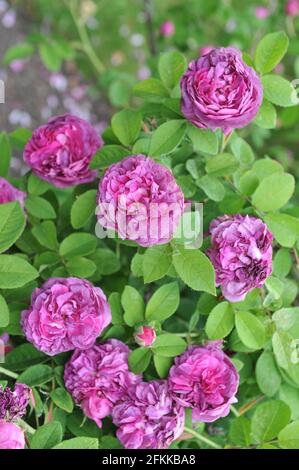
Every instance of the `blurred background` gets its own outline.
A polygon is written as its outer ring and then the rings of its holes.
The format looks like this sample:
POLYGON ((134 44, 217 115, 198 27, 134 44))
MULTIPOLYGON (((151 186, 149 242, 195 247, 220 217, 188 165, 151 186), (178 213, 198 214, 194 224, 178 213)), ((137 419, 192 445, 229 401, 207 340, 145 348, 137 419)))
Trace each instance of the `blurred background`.
MULTIPOLYGON (((111 114, 120 107, 134 105, 131 89, 136 82, 158 74, 156 70, 159 53, 178 48, 190 60, 198 56, 209 47, 235 45, 244 52, 252 54, 258 41, 268 32, 285 30, 290 38, 290 47, 287 55, 275 70, 290 80, 299 79, 299 41, 297 33, 299 28, 299 0, 208 0, 62 0, 58 1, 40 0, 0 0, 0 79, 5 82, 6 102, 0 105, 0 131, 12 132, 16 128, 33 129, 54 115, 68 112, 88 119, 100 133, 107 127, 111 114)), ((241 131, 241 136, 246 137, 261 156, 270 155, 281 161, 286 168, 297 175, 296 155, 298 138, 299 106, 280 110, 277 130, 272 131, 255 128, 255 134, 251 135, 251 126, 241 131)), ((13 159, 14 171, 22 172, 21 159, 17 156, 13 159)))

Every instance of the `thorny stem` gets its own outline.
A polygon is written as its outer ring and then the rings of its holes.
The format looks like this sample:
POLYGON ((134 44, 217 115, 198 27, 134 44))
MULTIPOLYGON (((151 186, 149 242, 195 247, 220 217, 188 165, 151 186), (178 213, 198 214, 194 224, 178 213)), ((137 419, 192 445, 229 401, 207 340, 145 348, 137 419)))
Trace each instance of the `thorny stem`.
POLYGON ((200 441, 216 449, 222 449, 222 447, 214 442, 208 438, 202 435, 196 431, 191 428, 187 427, 185 427, 185 433, 186 431, 189 435, 190 434, 200 441))
POLYGON ((36 430, 24 421, 23 420, 19 420, 19 423, 21 427, 22 427, 24 431, 30 433, 28 434, 33 434, 37 431, 36 430))
POLYGON ((248 403, 241 408, 239 409, 239 413, 240 417, 242 415, 248 411, 259 402, 264 399, 264 396, 262 394, 261 396, 254 400, 248 403))
POLYGON ((157 51, 155 36, 152 19, 151 4, 151 0, 144 0, 144 8, 146 20, 146 24, 148 31, 148 38, 149 48, 152 55, 152 56, 156 55, 157 51))

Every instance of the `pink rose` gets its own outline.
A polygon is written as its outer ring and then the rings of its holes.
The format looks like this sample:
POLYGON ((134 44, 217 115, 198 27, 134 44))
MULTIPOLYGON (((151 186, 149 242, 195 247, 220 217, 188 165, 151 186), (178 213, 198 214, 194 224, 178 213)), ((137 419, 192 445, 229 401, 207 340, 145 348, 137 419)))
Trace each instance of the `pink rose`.
POLYGON ((25 439, 24 432, 20 429, 21 428, 12 422, 8 422, 4 420, 0 420, 0 449, 25 449, 25 439))
POLYGON ((252 121, 256 115, 262 102, 263 92, 261 81, 255 71, 243 62, 241 52, 233 47, 212 49, 209 53, 190 63, 187 71, 181 79, 181 110, 187 120, 200 128, 209 128, 213 130, 220 128, 227 134, 233 129, 244 127, 252 121))
POLYGON ((170 170, 144 155, 133 155, 111 166, 106 172, 99 185, 98 198, 98 223, 106 229, 112 229, 118 232, 121 238, 131 240, 145 247, 169 242, 173 236, 184 210, 184 194, 177 184, 170 170))
POLYGON ((268 8, 261 6, 259 6, 255 8, 255 14, 256 18, 261 19, 266 19, 270 14, 270 12, 268 8))
POLYGON ((211 242, 212 247, 206 251, 216 271, 216 284, 221 286, 223 295, 228 300, 232 302, 238 302, 244 300, 248 292, 255 288, 259 288, 263 286, 267 278, 272 273, 272 243, 273 237, 262 220, 248 216, 235 215, 233 216, 223 216, 216 219, 210 224, 211 242))
POLYGON ((41 126, 35 130, 32 137, 25 147, 24 154, 24 160, 31 167, 33 172, 39 177, 49 182, 58 187, 63 188, 93 181, 97 177, 97 172, 89 169, 89 165, 96 152, 103 144, 102 140, 88 122, 70 114, 51 118, 47 124, 41 126))
POLYGON ((31 304, 28 310, 22 312, 21 324, 27 340, 33 343, 36 348, 51 356, 63 352, 75 349, 88 349, 93 345, 96 339, 111 321, 111 311, 105 295, 101 289, 92 285, 89 281, 72 277, 68 278, 51 278, 40 288, 34 290, 31 300, 31 304))
POLYGON ((221 349, 221 341, 210 342, 206 347, 194 346, 190 346, 187 351, 180 356, 175 358, 175 362, 169 372, 168 383, 169 388, 174 399, 180 406, 192 408, 192 417, 194 421, 212 422, 229 414, 231 404, 238 402, 235 396, 238 388, 239 380, 239 375, 234 365, 228 357, 221 349))
POLYGON ((76 403, 80 404, 83 411, 88 417, 92 419, 101 427, 102 425, 102 419, 110 415, 114 406, 126 393, 131 386, 140 381, 140 377, 130 372, 128 365, 128 355, 130 351, 128 347, 123 343, 115 339, 112 339, 102 344, 95 344, 92 348, 82 351, 76 350, 67 364, 65 368, 64 378, 66 387, 73 397, 76 403))
POLYGON ((11 202, 17 201, 19 202, 21 207, 24 208, 25 199, 27 195, 26 193, 21 191, 17 189, 13 186, 5 179, 1 177, 0 178, 0 204, 5 204, 11 202))
POLYGON ((150 382, 142 382, 131 388, 123 398, 121 402, 114 407, 112 416, 114 424, 118 427, 117 434, 118 438, 126 449, 167 449, 171 443, 181 435, 184 429, 185 415, 184 408, 174 401, 169 392, 166 381, 152 381, 150 382))

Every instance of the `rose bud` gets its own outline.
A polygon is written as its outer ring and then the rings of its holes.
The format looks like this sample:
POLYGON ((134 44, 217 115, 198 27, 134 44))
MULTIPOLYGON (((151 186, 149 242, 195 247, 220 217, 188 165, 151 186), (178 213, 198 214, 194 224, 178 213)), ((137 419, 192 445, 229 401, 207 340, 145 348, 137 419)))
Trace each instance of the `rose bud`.
POLYGON ((135 342, 140 346, 144 347, 148 347, 152 346, 156 339, 156 334, 155 329, 151 326, 140 326, 137 330, 134 335, 135 342))

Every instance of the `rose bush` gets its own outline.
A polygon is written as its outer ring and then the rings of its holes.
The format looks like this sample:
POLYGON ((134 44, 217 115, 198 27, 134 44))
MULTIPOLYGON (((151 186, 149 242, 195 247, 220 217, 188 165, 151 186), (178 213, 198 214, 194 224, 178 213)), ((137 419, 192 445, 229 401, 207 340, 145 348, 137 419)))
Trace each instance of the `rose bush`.
POLYGON ((252 57, 234 48, 212 48, 187 66, 186 57, 174 49, 160 56, 156 76, 137 83, 132 89, 132 106, 115 113, 101 138, 88 122, 71 115, 54 117, 31 134, 22 128, 6 135, 6 164, 1 166, 0 207, 0 351, 6 351, 8 334, 11 348, 0 367, 0 448, 30 448, 151 448, 297 447, 299 373, 296 346, 299 317, 296 300, 298 292, 298 196, 290 158, 281 158, 281 149, 267 152, 260 142, 277 125, 277 106, 284 126, 289 107, 296 114, 295 86, 273 71, 283 58, 289 44, 285 32, 271 33, 259 41, 252 57), (23 177, 12 180, 8 174, 11 151, 24 146, 24 158, 28 171, 23 177), (26 386, 32 388, 30 413, 25 414, 29 392, 26 386))

